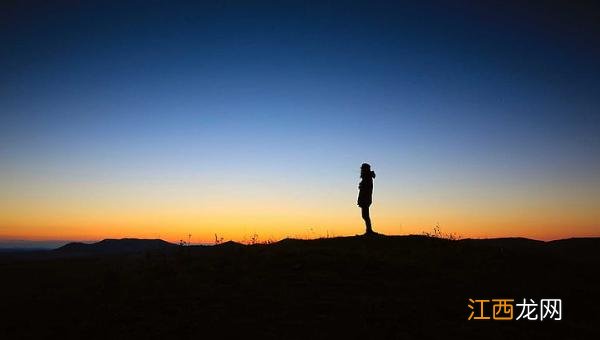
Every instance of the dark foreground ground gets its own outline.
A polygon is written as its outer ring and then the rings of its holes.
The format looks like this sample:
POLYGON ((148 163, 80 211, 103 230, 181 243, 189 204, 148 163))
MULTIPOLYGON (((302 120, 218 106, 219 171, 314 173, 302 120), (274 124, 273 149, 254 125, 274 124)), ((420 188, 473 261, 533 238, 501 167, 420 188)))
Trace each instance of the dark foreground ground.
POLYGON ((0 339, 25 338, 93 338, 116 339, 238 337, 243 338, 362 338, 548 339, 600 339, 600 239, 571 239, 546 243, 524 239, 470 240, 453 241, 415 236, 369 238, 357 237, 311 240, 285 240, 274 244, 245 246, 231 243, 208 247, 175 247, 158 245, 151 251, 137 249, 136 253, 120 254, 74 247, 56 251, 31 254, 0 254, 0 339), (561 298, 563 303, 562 321, 497 321, 469 320, 468 298, 479 299, 511 298, 522 299, 561 298))

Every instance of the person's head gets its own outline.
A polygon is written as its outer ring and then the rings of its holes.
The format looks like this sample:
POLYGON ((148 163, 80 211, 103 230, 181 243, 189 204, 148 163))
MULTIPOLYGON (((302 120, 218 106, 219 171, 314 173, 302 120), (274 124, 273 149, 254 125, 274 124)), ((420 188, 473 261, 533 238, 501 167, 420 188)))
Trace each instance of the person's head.
POLYGON ((370 164, 366 163, 363 163, 361 166, 361 178, 375 178, 375 176, 376 176, 374 171, 371 171, 371 167, 370 164))

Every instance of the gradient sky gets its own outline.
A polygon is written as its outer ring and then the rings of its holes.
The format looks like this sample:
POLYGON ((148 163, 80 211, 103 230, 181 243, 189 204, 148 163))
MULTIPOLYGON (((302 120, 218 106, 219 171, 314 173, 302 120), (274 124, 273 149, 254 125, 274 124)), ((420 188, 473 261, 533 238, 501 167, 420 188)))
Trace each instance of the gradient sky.
POLYGON ((158 237, 175 242, 192 234, 192 242, 209 242, 218 236, 243 242, 257 233, 259 240, 358 234, 365 230, 356 201, 360 163, 370 162, 377 174, 371 213, 376 231, 393 234, 422 233, 435 227, 467 237, 521 236, 542 239, 600 235, 600 10, 591 6, 540 1, 536 6, 501 2, 391 4, 383 2, 273 2, 225 1, 196 4, 151 1, 99 3, 6 1, 0 7, 0 239, 59 240, 95 240, 110 237, 158 237))

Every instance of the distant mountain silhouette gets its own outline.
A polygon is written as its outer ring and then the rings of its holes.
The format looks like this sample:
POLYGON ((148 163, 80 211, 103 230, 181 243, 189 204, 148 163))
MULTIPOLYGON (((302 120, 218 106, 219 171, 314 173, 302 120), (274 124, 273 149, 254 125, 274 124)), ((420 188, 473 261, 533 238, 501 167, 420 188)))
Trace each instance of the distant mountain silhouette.
POLYGON ((160 239, 146 239, 124 238, 122 239, 105 239, 96 243, 90 243, 73 242, 56 249, 55 251, 64 253, 99 254, 122 253, 130 253, 147 251, 152 250, 159 250, 177 247, 178 246, 160 239))
POLYGON ((214 246, 221 248, 234 248, 232 249, 243 247, 246 245, 233 241, 230 240, 230 241, 223 242, 216 245, 214 246))
MULTIPOLYGON (((578 238, 546 242, 520 238, 454 240, 417 235, 395 236, 376 235, 314 239, 287 239, 267 244, 246 245, 233 242, 223 242, 213 246, 180 246, 160 240, 129 239, 107 240, 92 244, 72 243, 53 251, 0 253, 0 299, 4 311, 0 325, 0 339, 43 338, 62 338, 82 334, 91 339, 134 337, 139 338, 194 338, 201 335, 225 338, 311 338, 326 339, 383 338, 414 339, 429 338, 462 339, 470 338, 505 339, 520 334, 533 334, 536 339, 597 339, 598 317, 596 301, 600 301, 600 272, 600 238, 578 238), (563 321, 468 321, 468 298, 513 298, 517 304, 524 298, 561 298, 565 306, 563 321), (148 250, 145 256, 135 256, 148 250)), ((515 318, 520 314, 515 306, 515 318)))

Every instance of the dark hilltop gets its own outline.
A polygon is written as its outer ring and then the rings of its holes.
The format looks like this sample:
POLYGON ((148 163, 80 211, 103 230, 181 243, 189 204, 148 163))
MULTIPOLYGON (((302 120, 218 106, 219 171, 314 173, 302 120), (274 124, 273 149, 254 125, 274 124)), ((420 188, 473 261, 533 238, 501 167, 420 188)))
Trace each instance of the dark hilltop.
POLYGON ((53 251, 39 252, 37 257, 21 258, 16 255, 0 254, 2 317, 0 337, 4 339, 21 338, 72 338, 76 337, 123 339, 135 337, 150 338, 195 338, 211 335, 252 338, 485 338, 492 339, 521 338, 598 339, 600 314, 598 310, 600 279, 600 238, 583 238, 544 242, 520 238, 451 240, 420 236, 376 236, 372 237, 345 237, 310 240, 287 239, 271 244, 244 245, 232 242, 211 246, 180 246, 159 240, 106 240, 93 244, 70 244, 53 251), (513 298, 517 303, 521 299, 560 298, 563 302, 563 320, 527 321, 469 320, 468 298, 477 299, 513 298))

